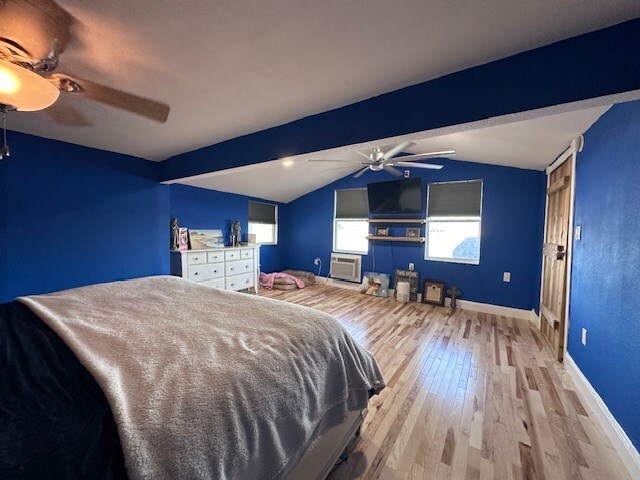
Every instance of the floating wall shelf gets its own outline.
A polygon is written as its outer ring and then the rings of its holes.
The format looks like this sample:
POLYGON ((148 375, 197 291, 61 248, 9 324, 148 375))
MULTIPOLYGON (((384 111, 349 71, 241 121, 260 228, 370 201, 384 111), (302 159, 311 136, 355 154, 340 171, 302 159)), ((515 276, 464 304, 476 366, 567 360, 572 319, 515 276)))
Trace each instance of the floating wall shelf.
POLYGON ((425 239, 424 237, 417 237, 395 236, 388 236, 372 235, 368 235, 367 238, 369 240, 395 241, 398 242, 405 242, 424 243, 425 239))
POLYGON ((370 223, 378 223, 387 224, 391 223, 408 224, 425 224, 426 222, 424 218, 403 219, 401 218, 371 218, 367 220, 370 223))

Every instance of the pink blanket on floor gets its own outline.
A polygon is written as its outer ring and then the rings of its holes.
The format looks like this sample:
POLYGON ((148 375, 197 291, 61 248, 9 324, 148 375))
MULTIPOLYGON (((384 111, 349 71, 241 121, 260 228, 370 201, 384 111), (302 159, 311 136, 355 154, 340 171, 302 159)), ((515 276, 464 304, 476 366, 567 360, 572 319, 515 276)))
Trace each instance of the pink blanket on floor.
POLYGON ((272 289, 276 278, 282 278, 286 279, 293 280, 298 288, 304 288, 305 286, 304 282, 296 277, 288 274, 276 272, 274 273, 268 273, 270 274, 261 273, 259 279, 259 283, 262 288, 272 289))

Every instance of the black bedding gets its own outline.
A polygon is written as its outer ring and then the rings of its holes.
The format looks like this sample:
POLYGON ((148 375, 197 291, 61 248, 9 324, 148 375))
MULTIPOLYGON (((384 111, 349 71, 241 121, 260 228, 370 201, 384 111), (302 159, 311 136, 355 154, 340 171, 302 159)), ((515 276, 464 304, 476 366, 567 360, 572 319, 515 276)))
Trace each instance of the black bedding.
POLYGON ((0 305, 0 479, 69 479, 73 478, 100 479, 127 479, 122 451, 115 423, 106 399, 97 383, 58 336, 27 307, 16 301, 0 305))

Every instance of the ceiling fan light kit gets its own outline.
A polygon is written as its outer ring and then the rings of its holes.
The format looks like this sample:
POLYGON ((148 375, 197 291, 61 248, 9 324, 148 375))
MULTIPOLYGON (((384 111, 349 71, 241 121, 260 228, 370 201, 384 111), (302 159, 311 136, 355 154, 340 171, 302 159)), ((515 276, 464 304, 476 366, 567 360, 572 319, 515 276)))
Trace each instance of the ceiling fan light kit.
POLYGON ((171 108, 164 103, 118 90, 102 84, 58 71, 61 56, 69 44, 76 42, 75 33, 80 30, 72 28, 76 21, 73 17, 53 0, 0 0, 0 84, 0 105, 6 106, 5 110, 36 111, 45 109, 54 104, 62 92, 107 105, 162 123, 166 122, 171 108))
POLYGON ((38 111, 49 107, 57 100, 60 92, 56 86, 46 79, 34 72, 24 67, 17 65, 5 60, 0 59, 0 103, 19 111, 38 111))

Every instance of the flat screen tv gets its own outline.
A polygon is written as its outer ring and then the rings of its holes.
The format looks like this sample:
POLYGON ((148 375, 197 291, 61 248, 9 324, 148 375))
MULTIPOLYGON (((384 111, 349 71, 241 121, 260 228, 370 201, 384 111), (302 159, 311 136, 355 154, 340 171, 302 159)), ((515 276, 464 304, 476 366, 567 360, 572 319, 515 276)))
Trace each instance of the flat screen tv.
POLYGON ((420 178, 399 179, 400 180, 371 183, 367 185, 369 209, 370 214, 409 214, 422 213, 423 207, 422 183, 420 178))

